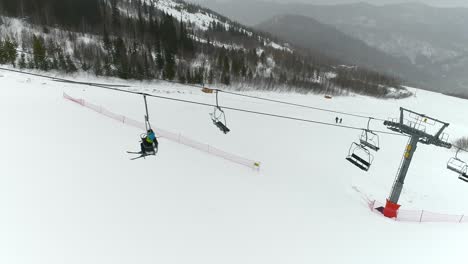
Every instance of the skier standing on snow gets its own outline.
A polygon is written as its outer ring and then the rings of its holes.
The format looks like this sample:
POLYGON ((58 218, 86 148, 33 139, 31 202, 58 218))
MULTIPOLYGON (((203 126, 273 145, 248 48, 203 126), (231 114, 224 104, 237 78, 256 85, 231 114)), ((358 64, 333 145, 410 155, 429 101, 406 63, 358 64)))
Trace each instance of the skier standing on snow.
POLYGON ((335 119, 336 124, 337 123, 339 122, 339 118, 337 116, 335 119))

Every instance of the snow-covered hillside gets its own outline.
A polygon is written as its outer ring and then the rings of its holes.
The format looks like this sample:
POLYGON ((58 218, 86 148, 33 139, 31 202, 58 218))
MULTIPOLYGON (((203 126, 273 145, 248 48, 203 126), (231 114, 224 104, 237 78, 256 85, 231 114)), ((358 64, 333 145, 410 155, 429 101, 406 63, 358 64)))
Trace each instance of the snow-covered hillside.
MULTIPOLYGON (((251 30, 243 27, 238 24, 207 9, 204 9, 198 6, 188 4, 182 1, 168 0, 143 0, 149 6, 153 4, 155 8, 180 20, 193 26, 195 30, 207 31, 211 23, 217 23, 223 25, 226 30, 228 30, 232 27, 235 28, 250 37, 251 37, 255 34, 251 30)), ((271 47, 275 49, 291 52, 293 51, 288 46, 288 44, 279 44, 265 37, 257 36, 263 40, 265 46, 271 47)), ((232 46, 228 43, 221 44, 227 48, 232 46)), ((196 40, 201 40, 198 38, 193 38, 196 40)))
MULTIPOLYGON (((212 124, 208 114, 212 109, 204 107, 148 98, 151 120, 153 125, 179 133, 234 153, 262 161, 262 169, 258 172, 161 138, 159 156, 130 162, 127 150, 138 150, 139 130, 123 125, 62 99, 63 92, 85 99, 132 118, 142 120, 144 113, 143 99, 138 96, 83 86, 53 82, 47 79, 0 71, 0 117, 3 123, 0 134, 0 263, 114 263, 397 263, 440 263, 461 262, 466 258, 464 242, 468 233, 468 224, 424 223, 420 224, 397 222, 372 213, 363 200, 363 194, 383 202, 390 191, 407 139, 399 136, 381 135, 381 148, 369 173, 363 173, 345 160, 349 146, 360 134, 356 131, 226 111, 231 134, 224 135, 212 124)), ((250 93, 260 96, 382 118, 397 117, 400 105, 452 123, 447 131, 455 138, 468 135, 468 124, 465 114, 468 110, 466 101, 428 92, 415 90, 417 96, 403 100, 378 100, 360 96, 342 97, 327 100, 320 96, 279 93, 250 93)), ((453 214, 468 213, 468 186, 445 168, 446 162, 455 152, 430 146, 420 145, 413 161, 400 202, 405 207, 453 214)), ((222 105, 311 119, 324 122, 334 122, 335 114, 285 106, 221 94, 220 101, 222 105)), ((192 88, 161 83, 130 83, 134 90, 208 103, 214 103, 214 97, 192 88)), ((366 127, 367 120, 343 116, 343 125, 366 127)), ((372 129, 386 130, 382 124, 373 122, 372 129)), ((90 81, 88 77, 75 76, 76 80, 90 81)))

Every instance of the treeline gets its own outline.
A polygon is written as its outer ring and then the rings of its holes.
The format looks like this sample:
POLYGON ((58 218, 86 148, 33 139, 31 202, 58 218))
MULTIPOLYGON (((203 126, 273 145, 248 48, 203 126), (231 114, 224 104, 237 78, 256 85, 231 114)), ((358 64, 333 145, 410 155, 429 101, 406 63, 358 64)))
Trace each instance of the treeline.
MULTIPOLYGON (((14 36, 1 36, 0 63, 10 63, 15 67, 45 70, 57 70, 70 73, 78 70, 91 71, 97 75, 108 76, 117 76, 124 79, 163 79, 195 84, 218 84, 254 87, 260 89, 275 89, 291 87, 304 92, 330 93, 335 94, 351 91, 378 96, 385 96, 386 86, 399 87, 399 81, 371 71, 356 69, 352 71, 332 68, 328 61, 322 57, 281 50, 265 45, 268 39, 235 23, 226 24, 224 20, 206 25, 208 29, 203 31, 195 27, 157 9, 155 5, 139 0, 132 1, 120 0, 20 0, 16 1, 0 0, 0 13, 20 18, 37 27, 33 30, 25 30, 17 40, 14 36), (336 76, 330 77, 329 72, 335 72, 336 76)), ((197 13, 197 5, 187 5, 187 9, 197 13)), ((208 12, 200 8, 198 12, 208 12)))
POLYGON ((76 28, 83 24, 94 26, 102 24, 103 20, 101 14, 105 7, 105 1, 91 0, 16 0, 0 0, 0 11, 4 14, 10 16, 31 19, 29 20, 35 24, 44 25, 56 25, 65 26, 71 28, 76 28))
POLYGON ((337 68, 337 76, 334 81, 336 85, 346 90, 377 97, 386 97, 389 91, 388 91, 387 87, 399 88, 401 83, 399 79, 376 72, 369 70, 355 67, 351 68, 342 68, 337 68))

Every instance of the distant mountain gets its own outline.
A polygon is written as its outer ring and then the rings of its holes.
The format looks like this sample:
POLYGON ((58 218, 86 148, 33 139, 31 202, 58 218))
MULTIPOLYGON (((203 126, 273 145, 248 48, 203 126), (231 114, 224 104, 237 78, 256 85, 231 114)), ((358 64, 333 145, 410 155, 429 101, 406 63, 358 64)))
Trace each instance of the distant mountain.
POLYGON ((330 25, 352 37, 356 38, 377 49, 413 65, 425 74, 412 76, 414 81, 423 81, 429 89, 453 93, 463 93, 468 94, 468 44, 468 8, 438 8, 416 3, 396 4, 380 6, 364 3, 337 5, 284 4, 272 2, 239 0, 222 2, 215 0, 206 0, 205 5, 215 10, 224 10, 224 14, 233 19, 242 21, 250 25, 255 25, 278 15, 291 14, 301 15, 313 18, 324 24, 330 25))
POLYGON ((415 76, 421 77, 422 73, 412 65, 403 60, 396 58, 368 45, 364 42, 343 33, 332 26, 323 24, 312 18, 298 15, 280 15, 259 24, 255 27, 261 30, 265 31, 289 41, 293 44, 316 52, 320 52, 328 56, 338 58, 345 63, 349 65, 356 65, 370 68, 406 79, 411 79, 415 76))

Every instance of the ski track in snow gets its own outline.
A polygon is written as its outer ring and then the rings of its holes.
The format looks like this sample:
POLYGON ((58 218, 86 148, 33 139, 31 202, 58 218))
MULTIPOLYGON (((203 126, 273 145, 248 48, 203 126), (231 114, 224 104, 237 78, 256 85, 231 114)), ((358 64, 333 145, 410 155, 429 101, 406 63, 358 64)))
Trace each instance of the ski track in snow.
MULTIPOLYGON (((375 163, 368 173, 364 173, 345 160, 349 145, 360 136, 358 131, 295 122, 226 111, 230 133, 225 136, 212 124, 208 114, 213 109, 148 98, 151 123, 235 153, 262 160, 262 170, 257 172, 162 139, 158 157, 132 161, 126 151, 138 149, 139 130, 123 125, 69 103, 62 99, 63 92, 95 102, 143 122, 144 109, 142 97, 89 87, 55 82, 41 78, 1 71, 0 76, 0 145, 3 150, 0 157, 0 263, 235 263, 442 263, 459 262, 466 258, 464 242, 468 233, 468 225, 445 223, 402 223, 383 218, 369 211, 361 196, 384 201, 390 191, 407 139, 388 135, 381 135, 381 151, 375 154, 375 163)), ((397 117, 400 105, 451 123, 447 131, 455 138, 468 135, 467 101, 424 91, 417 91, 417 96, 403 100, 381 100, 359 96, 343 97, 326 100, 321 96, 280 93, 249 92, 249 94, 354 113, 366 113, 380 118, 397 117)), ((414 158, 400 202, 405 209, 422 209, 451 214, 468 213, 468 186, 444 167, 454 151, 420 144, 414 158)), ((335 114, 285 106, 222 94, 219 101, 224 105, 334 123, 335 114)), ((181 85, 131 82, 138 90, 159 93, 178 98, 213 103, 215 97, 181 85)), ((344 124, 365 127, 368 121, 342 115, 344 124)), ((77 74, 76 80, 103 82, 111 81, 77 74)), ((385 130, 383 124, 372 122, 372 129, 385 130)))

